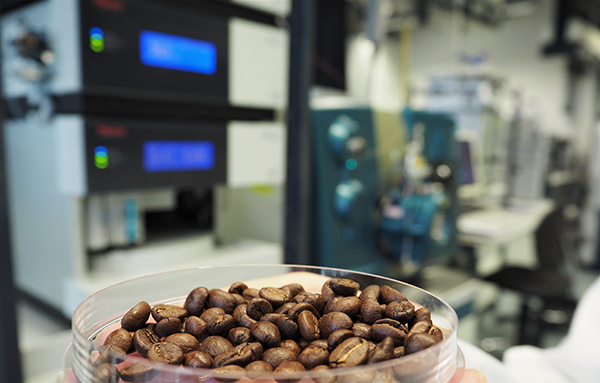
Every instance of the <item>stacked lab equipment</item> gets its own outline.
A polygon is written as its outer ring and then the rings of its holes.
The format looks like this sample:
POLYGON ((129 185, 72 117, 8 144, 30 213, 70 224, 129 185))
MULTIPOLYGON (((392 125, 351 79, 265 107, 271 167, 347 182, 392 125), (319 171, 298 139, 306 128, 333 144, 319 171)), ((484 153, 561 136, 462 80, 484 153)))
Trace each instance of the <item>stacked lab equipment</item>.
POLYGON ((271 10, 250 1, 237 3, 205 2, 196 4, 123 0, 47 0, 16 9, 2 16, 3 91, 9 118, 6 129, 9 193, 16 286, 30 298, 68 317, 85 296, 120 280, 181 267, 230 263, 282 262, 281 245, 262 241, 244 241, 219 247, 218 227, 228 227, 224 219, 233 219, 222 198, 230 191, 261 185, 278 190, 285 180, 285 127, 280 117, 287 104, 288 30, 278 26, 291 7, 284 0, 271 10))

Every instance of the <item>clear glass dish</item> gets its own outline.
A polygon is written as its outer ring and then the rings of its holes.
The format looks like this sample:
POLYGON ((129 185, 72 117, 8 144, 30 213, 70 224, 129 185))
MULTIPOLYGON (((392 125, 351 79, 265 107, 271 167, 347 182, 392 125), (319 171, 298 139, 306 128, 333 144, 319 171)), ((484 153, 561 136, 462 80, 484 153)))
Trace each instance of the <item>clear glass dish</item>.
POLYGON ((235 282, 243 281, 250 287, 280 286, 293 282, 302 283, 306 291, 320 292, 323 282, 329 278, 349 278, 358 282, 362 288, 370 284, 387 285, 397 289, 418 306, 426 307, 431 311, 433 323, 444 331, 444 340, 418 353, 378 363, 348 368, 333 369, 321 372, 309 371, 294 376, 271 373, 252 380, 246 377, 215 378, 213 370, 150 363, 141 357, 132 355, 118 367, 135 362, 149 363, 157 371, 156 376, 147 382, 235 382, 307 382, 323 383, 328 382, 347 383, 351 382, 454 383, 460 382, 464 369, 464 359, 457 345, 458 318, 454 310, 445 302, 427 291, 405 283, 384 277, 342 269, 289 265, 234 265, 196 268, 155 274, 119 283, 98 292, 88 298, 78 307, 73 316, 73 344, 65 356, 65 371, 59 381, 70 383, 102 383, 93 374, 97 351, 108 333, 119 327, 122 316, 138 302, 145 301, 153 305, 162 303, 182 305, 190 291, 200 286, 208 288, 227 288, 235 282))

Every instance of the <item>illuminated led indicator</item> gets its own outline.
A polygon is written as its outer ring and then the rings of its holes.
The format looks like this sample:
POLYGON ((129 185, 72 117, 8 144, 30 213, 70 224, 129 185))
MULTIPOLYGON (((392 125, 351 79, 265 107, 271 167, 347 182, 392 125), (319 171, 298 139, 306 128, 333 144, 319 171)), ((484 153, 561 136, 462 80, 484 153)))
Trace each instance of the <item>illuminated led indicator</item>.
POLYGON ((105 46, 104 43, 104 33, 100 28, 96 27, 92 28, 91 28, 89 32, 90 38, 89 37, 90 43, 90 47, 93 51, 98 52, 99 52, 103 51, 105 46))
POLYGON ((108 165, 108 151, 106 147, 102 146, 97 146, 94 150, 94 154, 95 166, 100 169, 105 169, 108 165))
POLYGON ((346 168, 351 171, 356 169, 358 164, 356 160, 352 158, 351 158, 347 160, 345 164, 346 168))

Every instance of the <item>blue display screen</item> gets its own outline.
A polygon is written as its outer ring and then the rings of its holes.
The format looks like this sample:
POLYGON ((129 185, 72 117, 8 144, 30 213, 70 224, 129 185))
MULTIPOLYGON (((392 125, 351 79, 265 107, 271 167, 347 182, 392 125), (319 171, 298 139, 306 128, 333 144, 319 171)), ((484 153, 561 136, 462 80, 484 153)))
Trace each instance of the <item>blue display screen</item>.
POLYGON ((215 151, 214 144, 209 141, 146 141, 143 145, 143 165, 146 172, 161 172, 184 171, 210 170, 214 168, 215 164, 215 151))
POLYGON ((211 42, 146 30, 142 30, 139 37, 140 49, 140 60, 144 65, 149 66, 204 74, 211 75, 215 73, 217 68, 217 58, 215 45, 211 42))

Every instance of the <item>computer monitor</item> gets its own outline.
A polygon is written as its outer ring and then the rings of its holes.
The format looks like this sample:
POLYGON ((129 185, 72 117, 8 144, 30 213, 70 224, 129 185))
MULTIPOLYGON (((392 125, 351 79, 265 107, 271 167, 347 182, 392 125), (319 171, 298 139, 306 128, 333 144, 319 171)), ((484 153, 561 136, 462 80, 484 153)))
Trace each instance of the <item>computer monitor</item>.
POLYGON ((457 137, 459 153, 459 166, 454 175, 455 179, 458 183, 458 195, 461 200, 475 200, 483 195, 484 177, 481 160, 481 157, 478 152, 478 146, 475 140, 469 137, 463 136, 457 137))

